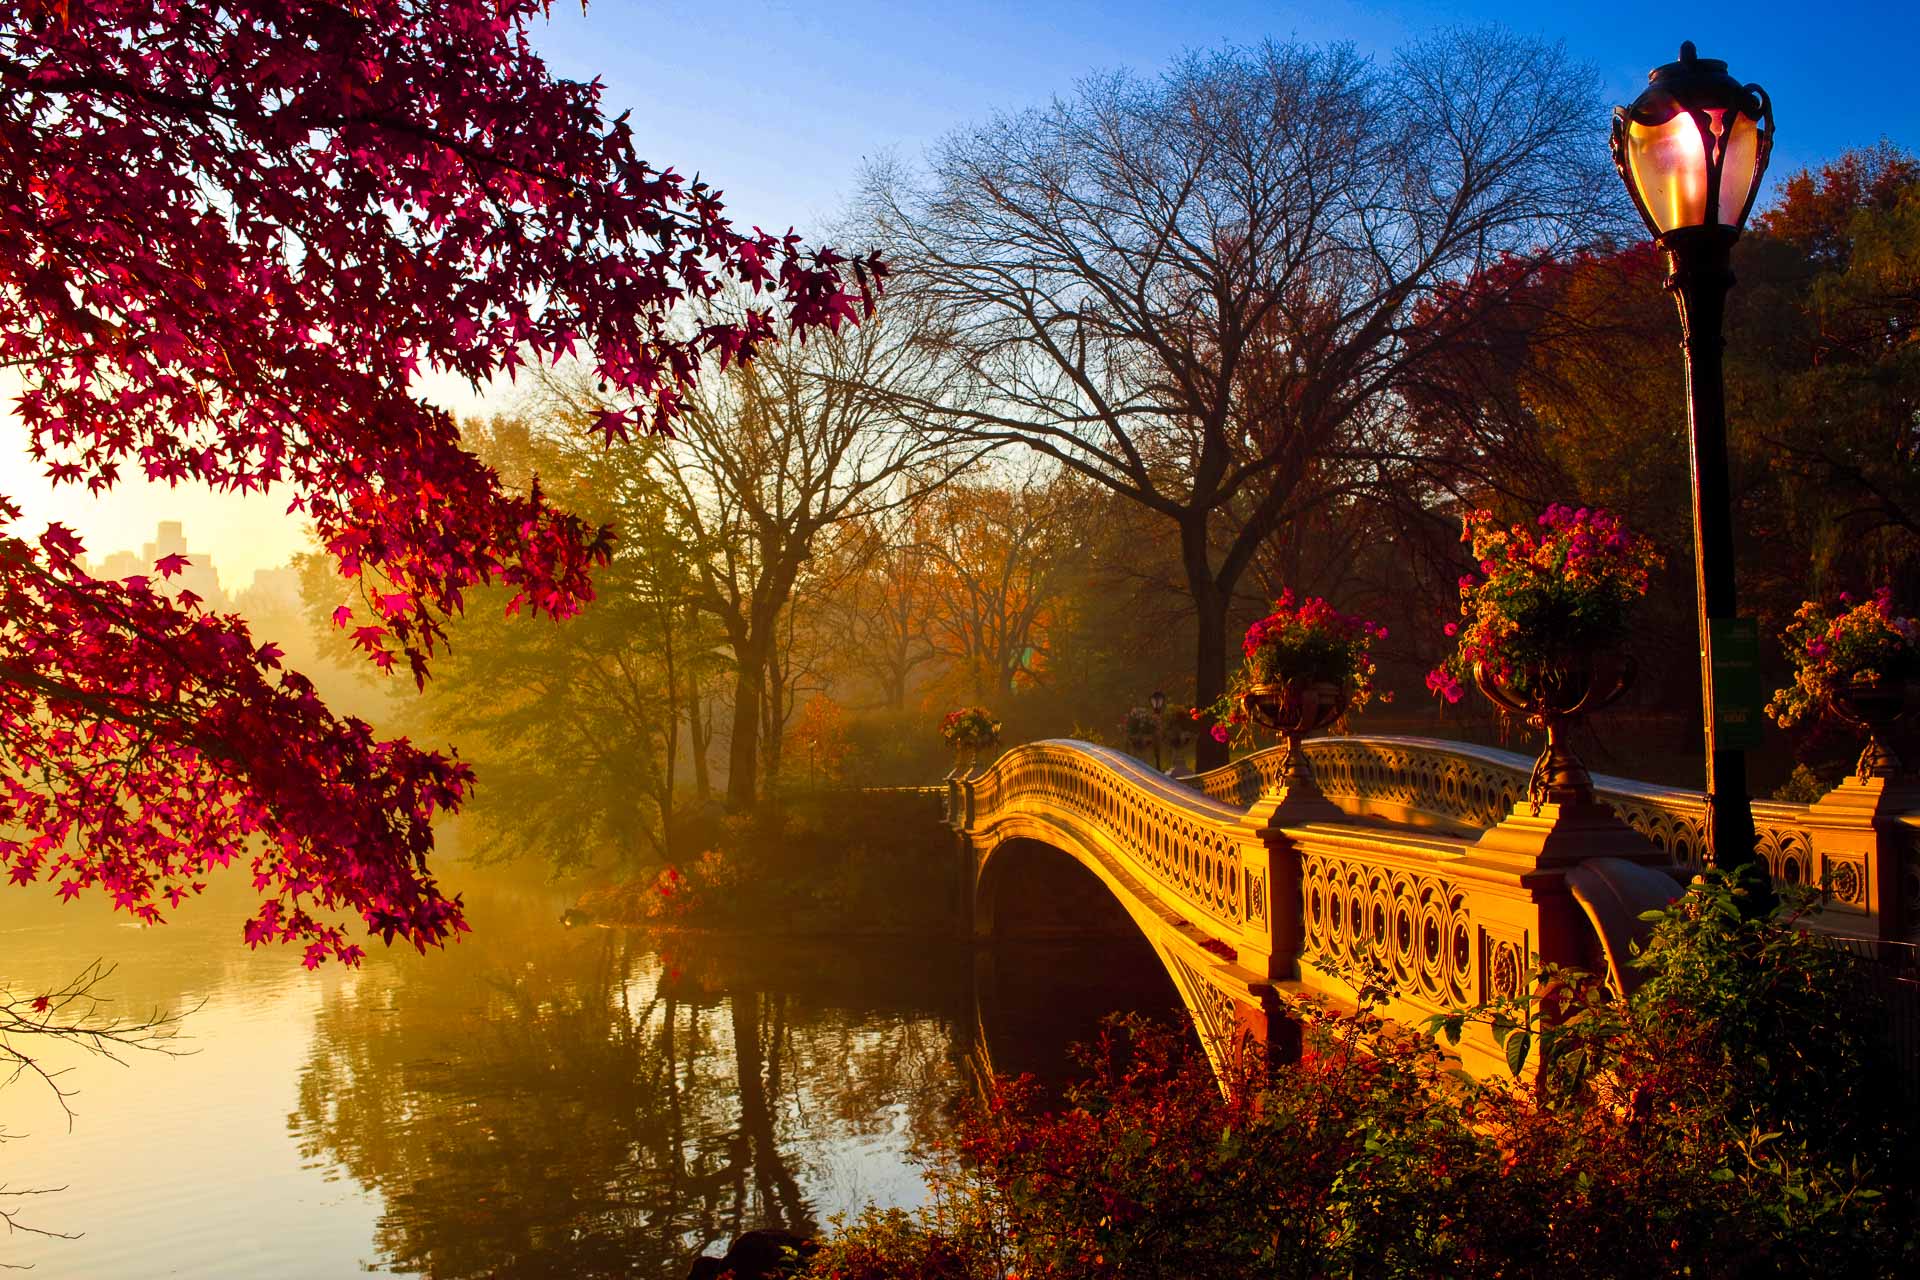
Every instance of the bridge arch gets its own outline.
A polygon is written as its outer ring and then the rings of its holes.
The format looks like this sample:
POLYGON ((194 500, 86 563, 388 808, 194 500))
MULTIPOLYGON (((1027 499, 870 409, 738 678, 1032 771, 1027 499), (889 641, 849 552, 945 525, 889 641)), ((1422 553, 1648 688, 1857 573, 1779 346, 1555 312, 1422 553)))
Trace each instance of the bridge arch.
MULTIPOLYGON (((1603 957, 1615 980, 1640 911, 1679 886, 1651 869, 1685 852, 1649 833, 1682 828, 1704 809, 1699 796, 1599 778, 1601 806, 1542 814, 1513 798, 1524 794, 1529 761, 1509 753, 1421 738, 1324 738, 1305 744, 1325 791, 1290 794, 1277 751, 1261 752, 1212 773, 1176 782, 1111 749, 1069 740, 1035 742, 1011 749, 985 770, 949 778, 948 817, 969 857, 976 932, 992 935, 1004 906, 999 893, 1008 869, 1038 846, 1058 850, 1095 877, 1160 958, 1217 1065, 1243 1035, 1290 1034, 1285 996, 1305 993, 1348 1005, 1357 995, 1345 976, 1362 968, 1383 977, 1394 993, 1381 1011, 1414 1027, 1435 1014, 1523 995, 1536 962, 1591 966, 1603 957)), ((1482 1027, 1459 1046, 1465 1067, 1476 1072, 1505 1072, 1504 1055, 1482 1027)), ((1762 829, 1786 849, 1797 833, 1767 814, 1762 829)))
MULTIPOLYGON (((1032 796, 994 812, 966 834, 972 855, 971 896, 975 937, 1003 938, 1033 931, 1071 933, 1066 920, 1075 909, 1089 909, 1095 930, 1121 922, 1149 949, 1191 1020, 1203 1047, 1217 1068, 1249 1039, 1265 1043, 1278 1012, 1277 994, 1262 972, 1239 964, 1240 948, 1220 920, 1195 922, 1141 874, 1133 856, 1114 836, 1117 828, 1126 828, 1128 841, 1162 849, 1163 859, 1222 894, 1228 882, 1240 887, 1245 869, 1223 857, 1195 857, 1190 849, 1177 854, 1149 821, 1100 795, 1096 778, 1088 777, 1069 784, 1079 804, 1049 805, 1032 796), (1035 874, 1053 858, 1074 866, 1080 875, 1075 902, 1034 901, 1034 894, 1075 892, 1072 880, 1035 874)), ((1176 786, 1123 756, 1092 747, 1100 770, 1114 770, 1113 779, 1152 790, 1176 786)))
MULTIPOLYGON (((1165 1024, 1188 1007, 1163 954, 1109 888, 1077 858, 1052 844, 1016 837, 1000 844, 981 872, 977 888, 979 933, 993 941, 974 950, 972 1066, 980 1076, 1033 1074, 1047 1085, 1071 1076, 1072 1047, 1094 1043, 1106 1018, 1122 1012, 1165 1024)), ((1189 1031, 1196 1048, 1203 1044, 1196 1032, 1189 1031)))

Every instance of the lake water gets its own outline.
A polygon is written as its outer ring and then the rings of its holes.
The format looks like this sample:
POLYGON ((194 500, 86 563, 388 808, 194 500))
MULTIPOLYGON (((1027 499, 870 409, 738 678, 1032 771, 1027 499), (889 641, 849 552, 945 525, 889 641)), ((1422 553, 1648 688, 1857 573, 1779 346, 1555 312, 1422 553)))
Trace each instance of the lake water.
POLYGON ((17 992, 60 984, 96 957, 119 966, 101 988, 122 1014, 185 1009, 178 1056, 129 1051, 120 1064, 62 1049, 47 1056, 73 1095, 71 1125, 48 1089, 25 1077, 0 1090, 0 1185, 50 1193, 0 1201, 34 1227, 78 1234, 72 1241, 0 1232, 0 1261, 54 1277, 338 1277, 374 1273, 462 1276, 679 1277, 692 1253, 760 1224, 810 1228, 867 1203, 913 1206, 926 1194, 916 1157, 943 1133, 979 1059, 981 978, 999 993, 990 1003, 996 1066, 1057 1072, 1062 1045, 1154 981, 1081 946, 1066 962, 985 957, 959 941, 899 939, 825 945, 695 933, 660 943, 637 931, 563 927, 561 894, 485 883, 467 892, 475 933, 443 953, 373 953, 361 970, 302 971, 294 951, 248 952, 238 939, 245 901, 231 892, 187 905, 164 928, 135 929, 90 901, 60 907, 27 890, 0 888, 0 979, 17 992))

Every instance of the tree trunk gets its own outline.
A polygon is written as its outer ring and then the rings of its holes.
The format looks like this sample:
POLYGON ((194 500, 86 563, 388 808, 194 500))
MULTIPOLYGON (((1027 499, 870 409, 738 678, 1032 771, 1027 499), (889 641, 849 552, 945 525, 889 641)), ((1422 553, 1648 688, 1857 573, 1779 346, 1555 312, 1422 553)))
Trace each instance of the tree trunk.
POLYGON ((726 807, 732 813, 747 813, 752 811, 758 799, 758 754, 761 704, 763 699, 763 660, 756 654, 739 653, 736 674, 732 730, 729 754, 726 807))
POLYGON ((667 719, 665 738, 665 773, 659 802, 661 812, 662 842, 667 861, 671 863, 674 857, 674 795, 677 782, 677 752, 679 732, 675 710, 679 705, 678 671, 674 643, 674 610, 669 607, 663 611, 662 647, 665 671, 667 719))
MULTIPOLYGON (((1227 598, 1225 593, 1210 591, 1208 600, 1197 600, 1196 706, 1206 706, 1218 698, 1226 686, 1227 598)), ((1199 772, 1223 766, 1229 761, 1229 747, 1203 728, 1196 737, 1195 768, 1199 772)))
POLYGON ((697 799, 703 807, 711 797, 711 784, 709 754, 713 733, 709 709, 700 692, 700 681, 696 678, 688 682, 688 718, 690 743, 697 799))
POLYGON ((783 694, 786 675, 777 653, 770 653, 763 664, 765 705, 764 718, 764 765, 770 793, 777 787, 783 762, 785 707, 783 694))
MULTIPOLYGON (((1227 615, 1232 591, 1222 590, 1215 580, 1208 552, 1205 519, 1182 527, 1183 564, 1188 575, 1188 588, 1195 606, 1197 639, 1194 706, 1203 708, 1218 699, 1226 687, 1227 615)), ((1217 741, 1203 728, 1196 738, 1195 768, 1198 773, 1225 765, 1229 758, 1228 744, 1217 741)))

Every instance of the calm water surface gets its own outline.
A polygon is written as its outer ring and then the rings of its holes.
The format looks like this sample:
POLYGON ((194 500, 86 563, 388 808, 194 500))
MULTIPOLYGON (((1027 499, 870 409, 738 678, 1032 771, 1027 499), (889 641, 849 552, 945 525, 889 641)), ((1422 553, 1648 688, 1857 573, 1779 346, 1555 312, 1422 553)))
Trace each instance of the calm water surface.
POLYGON ((715 935, 657 944, 637 932, 561 926, 559 894, 485 885, 467 892, 476 933, 443 954, 373 954, 361 971, 302 972, 295 952, 248 953, 237 939, 245 901, 231 894, 187 906, 163 929, 133 929, 86 902, 62 908, 19 890, 0 890, 0 976, 17 991, 60 983, 97 956, 119 966, 105 988, 122 1012, 187 1008, 181 1058, 130 1052, 122 1065, 63 1051, 75 1115, 70 1125, 46 1090, 25 1079, 0 1090, 0 1182, 11 1188, 65 1188, 28 1204, 25 1220, 79 1240, 0 1234, 0 1261, 52 1277, 328 1277, 373 1274, 677 1277, 692 1252, 756 1224, 816 1225, 868 1202, 914 1206, 926 1193, 913 1155, 946 1129, 951 1101, 964 1090, 975 1014, 976 959, 964 945, 908 941, 813 946, 715 935))

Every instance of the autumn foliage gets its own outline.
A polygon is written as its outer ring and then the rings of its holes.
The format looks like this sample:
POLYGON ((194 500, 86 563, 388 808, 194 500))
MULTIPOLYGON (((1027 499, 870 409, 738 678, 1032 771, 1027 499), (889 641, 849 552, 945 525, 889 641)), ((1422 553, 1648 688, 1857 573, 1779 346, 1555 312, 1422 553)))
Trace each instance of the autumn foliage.
POLYGON ((1906 1275, 1916 1262, 1914 1172, 1908 1109, 1893 1104, 1883 1020, 1846 953, 1785 919, 1745 917, 1725 883, 1703 883, 1662 915, 1642 962, 1649 978, 1626 1003, 1569 973, 1546 974, 1532 1007, 1492 1012, 1534 1027, 1541 1048, 1525 1078, 1468 1083, 1451 1071, 1428 1038, 1389 1025, 1368 1009, 1348 1015, 1307 1004, 1294 1010, 1306 1047, 1297 1061, 1269 1068, 1254 1055, 1230 1056, 1220 1079, 1191 1045, 1155 1028, 1120 1023, 1085 1055, 1086 1080, 1063 1109, 1026 1084, 1006 1083, 963 1119, 928 1207, 918 1215, 872 1212, 829 1238, 804 1275, 852 1280, 910 1274, 981 1280, 1016 1276, 1057 1280, 1241 1280, 1246 1277, 1389 1276, 1557 1277, 1906 1275))
MULTIPOLYGON (((443 624, 479 583, 508 584, 515 607, 564 618, 586 601, 611 535, 556 510, 537 489, 514 493, 463 447, 452 419, 417 394, 416 378, 431 367, 481 381, 532 361, 578 355, 633 408, 606 411, 593 426, 604 439, 668 428, 704 362, 734 362, 788 327, 836 327, 860 314, 835 254, 727 222, 716 191, 637 158, 625 118, 605 119, 599 86, 552 78, 528 42, 538 0, 368 0, 348 6, 255 0, 217 6, 27 0, 0 22, 0 358, 20 372, 17 412, 49 477, 100 492, 127 475, 248 492, 282 484, 360 598, 339 617, 372 661, 424 677, 443 624), (734 322, 671 328, 675 306, 730 283, 762 301, 734 322)), ((308 964, 361 954, 337 917, 357 915, 371 934, 425 947, 462 929, 461 910, 426 870, 434 815, 459 806, 473 782, 465 765, 339 719, 236 618, 210 615, 143 578, 97 583, 79 568, 77 538, 60 524, 35 535, 0 496, 0 858, 12 883, 51 882, 67 897, 94 888, 149 922, 231 862, 248 863, 263 899, 246 940, 302 942, 308 964)), ((855 264, 863 292, 880 265, 855 264)))

